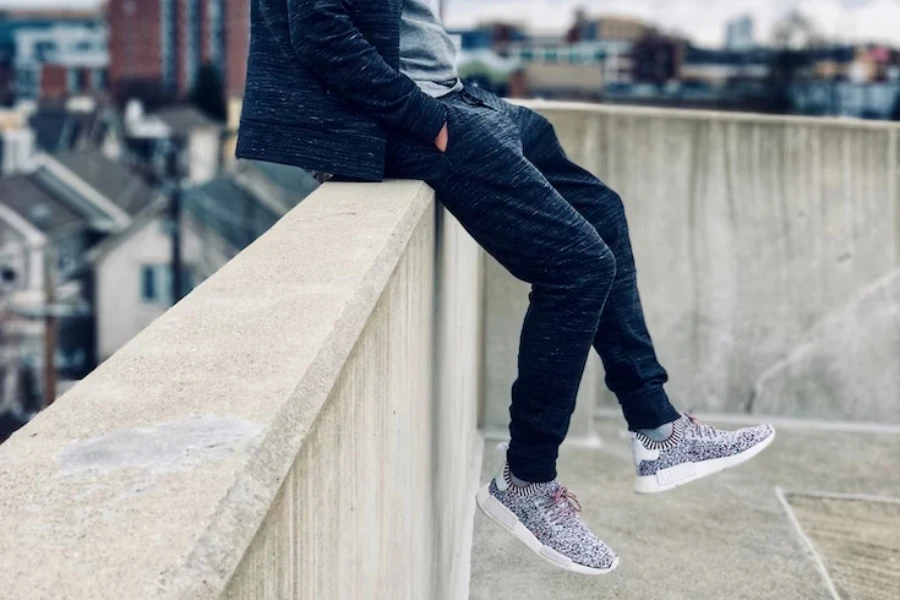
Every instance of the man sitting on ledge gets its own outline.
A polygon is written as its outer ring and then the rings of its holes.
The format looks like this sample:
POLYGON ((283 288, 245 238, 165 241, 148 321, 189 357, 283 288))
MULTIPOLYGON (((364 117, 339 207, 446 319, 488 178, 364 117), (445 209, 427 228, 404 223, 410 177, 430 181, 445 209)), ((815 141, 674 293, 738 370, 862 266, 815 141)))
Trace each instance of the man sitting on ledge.
POLYGON ((534 286, 519 343, 518 380, 512 385, 510 441, 504 469, 477 494, 480 508, 544 559, 564 569, 585 574, 606 574, 618 565, 618 556, 592 533, 579 517, 580 506, 574 496, 556 481, 557 450, 565 438, 589 351, 594 347, 604 363, 609 389, 616 394, 631 431, 638 493, 661 492, 747 461, 774 439, 774 430, 767 425, 725 433, 681 414, 672 406, 663 388, 668 375, 658 361, 644 319, 622 199, 595 176, 568 160, 548 120, 527 108, 511 105, 484 90, 462 84, 455 68, 454 45, 426 0, 252 0, 252 27, 246 91, 237 151, 238 157, 293 165, 315 172, 319 180, 378 181, 385 177, 424 180, 479 244, 515 276, 534 286))

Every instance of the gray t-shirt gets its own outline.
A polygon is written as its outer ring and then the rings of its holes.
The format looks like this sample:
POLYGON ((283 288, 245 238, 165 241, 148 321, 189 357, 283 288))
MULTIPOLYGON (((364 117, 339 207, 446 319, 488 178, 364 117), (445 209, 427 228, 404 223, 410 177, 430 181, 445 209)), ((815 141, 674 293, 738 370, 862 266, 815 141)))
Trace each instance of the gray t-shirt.
POLYGON ((437 98, 463 88, 456 67, 456 48, 440 20, 433 12, 427 0, 404 0, 401 22, 400 57, 400 72, 412 79, 427 95, 437 98))

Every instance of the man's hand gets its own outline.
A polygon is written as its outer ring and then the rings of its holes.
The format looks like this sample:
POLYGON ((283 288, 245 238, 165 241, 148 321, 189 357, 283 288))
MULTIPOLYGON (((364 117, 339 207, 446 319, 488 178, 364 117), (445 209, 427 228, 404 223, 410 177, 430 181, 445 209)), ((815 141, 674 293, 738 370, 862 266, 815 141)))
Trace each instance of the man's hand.
POLYGON ((449 136, 447 123, 445 123, 437 136, 434 141, 436 147, 443 153, 447 150, 449 136))

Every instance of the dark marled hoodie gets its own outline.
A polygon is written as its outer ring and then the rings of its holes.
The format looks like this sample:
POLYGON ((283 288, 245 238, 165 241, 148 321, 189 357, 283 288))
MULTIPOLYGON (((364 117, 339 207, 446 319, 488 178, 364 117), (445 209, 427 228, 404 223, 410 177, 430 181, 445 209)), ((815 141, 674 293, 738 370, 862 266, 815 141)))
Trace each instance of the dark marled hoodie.
POLYGON ((400 29, 403 0, 251 0, 251 38, 246 89, 236 154, 241 158, 283 163, 352 179, 377 180, 383 179, 387 136, 403 131, 429 143, 434 140, 446 120, 446 106, 420 89, 410 78, 400 73, 400 29))

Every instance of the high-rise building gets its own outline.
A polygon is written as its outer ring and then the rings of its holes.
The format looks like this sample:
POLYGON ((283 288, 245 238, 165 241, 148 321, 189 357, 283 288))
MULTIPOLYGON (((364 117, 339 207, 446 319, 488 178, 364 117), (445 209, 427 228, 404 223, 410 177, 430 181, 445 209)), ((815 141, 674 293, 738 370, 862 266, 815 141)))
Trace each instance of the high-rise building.
POLYGON ((114 90, 120 91, 130 84, 158 85, 161 91, 168 94, 184 95, 192 87, 198 71, 207 62, 217 67, 224 80, 226 91, 229 96, 240 96, 243 92, 249 39, 250 15, 249 0, 110 0, 108 7, 110 38, 110 81, 114 90))
POLYGON ((755 27, 755 23, 753 17, 749 15, 744 15, 726 23, 726 48, 730 50, 747 50, 756 46, 754 37, 755 27))
POLYGON ((223 17, 219 20, 223 23, 220 36, 222 43, 226 89, 230 97, 243 97, 246 77, 246 65, 249 52, 250 30, 250 0, 218 0, 217 4, 222 5, 222 11, 223 17))

